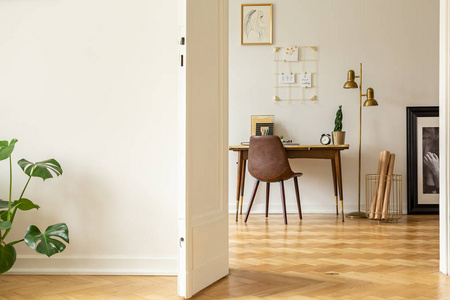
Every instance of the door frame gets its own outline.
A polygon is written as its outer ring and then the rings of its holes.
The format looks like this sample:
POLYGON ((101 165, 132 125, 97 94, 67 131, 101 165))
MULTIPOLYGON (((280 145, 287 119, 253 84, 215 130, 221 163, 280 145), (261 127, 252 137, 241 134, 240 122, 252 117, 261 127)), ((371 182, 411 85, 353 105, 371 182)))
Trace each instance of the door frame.
MULTIPOLYGON (((440 53, 439 62, 439 96, 440 118, 439 122, 440 132, 440 146, 441 150, 440 163, 440 197, 439 208, 440 252, 439 271, 446 275, 450 275, 450 206, 449 202, 450 196, 450 160, 449 156, 450 146, 450 106, 449 104, 450 98, 450 9, 449 0, 440 0, 440 44, 439 49, 440 53)), ((228 120, 224 120, 226 125, 228 126, 228 120)))
POLYGON ((440 271, 449 276, 450 266, 450 207, 449 203, 450 189, 450 168, 449 164, 450 136, 449 120, 450 114, 449 96, 450 86, 450 67, 449 62, 450 41, 449 37, 450 31, 450 8, 448 0, 440 0, 440 31, 439 84, 439 104, 440 116, 439 120, 440 134, 440 187, 439 216, 440 222, 439 226, 440 234, 440 271))

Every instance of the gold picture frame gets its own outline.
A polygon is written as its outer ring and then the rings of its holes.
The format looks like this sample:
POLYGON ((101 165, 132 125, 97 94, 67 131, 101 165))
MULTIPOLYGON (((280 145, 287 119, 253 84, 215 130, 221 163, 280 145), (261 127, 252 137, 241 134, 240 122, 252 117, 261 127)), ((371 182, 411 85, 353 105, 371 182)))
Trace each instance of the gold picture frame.
POLYGON ((272 4, 241 4, 241 45, 271 45, 273 42, 273 40, 272 4))
MULTIPOLYGON (((272 124, 275 122, 274 121, 275 116, 273 115, 252 115, 251 118, 251 134, 252 136, 259 135, 258 132, 258 124, 272 124)), ((270 133, 272 136, 273 134, 273 124, 272 126, 270 133)))

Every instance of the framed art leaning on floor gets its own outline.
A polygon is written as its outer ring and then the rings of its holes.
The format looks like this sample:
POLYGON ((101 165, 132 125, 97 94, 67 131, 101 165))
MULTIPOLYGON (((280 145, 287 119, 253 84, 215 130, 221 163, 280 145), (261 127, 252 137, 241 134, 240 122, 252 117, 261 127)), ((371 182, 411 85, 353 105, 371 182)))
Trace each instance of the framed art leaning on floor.
POLYGON ((407 107, 407 190, 408 214, 439 214, 439 106, 427 106, 425 107, 407 107))

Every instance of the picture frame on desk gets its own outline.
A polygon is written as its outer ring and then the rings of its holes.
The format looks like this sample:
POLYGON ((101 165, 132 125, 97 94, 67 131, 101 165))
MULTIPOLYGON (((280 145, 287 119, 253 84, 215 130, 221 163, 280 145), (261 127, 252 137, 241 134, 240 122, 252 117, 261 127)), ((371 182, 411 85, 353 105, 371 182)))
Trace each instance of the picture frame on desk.
POLYGON ((407 206, 408 214, 439 214, 439 106, 423 106, 421 107, 407 107, 407 206))
POLYGON ((274 133, 274 123, 256 123, 256 136, 267 135, 273 135, 274 133))

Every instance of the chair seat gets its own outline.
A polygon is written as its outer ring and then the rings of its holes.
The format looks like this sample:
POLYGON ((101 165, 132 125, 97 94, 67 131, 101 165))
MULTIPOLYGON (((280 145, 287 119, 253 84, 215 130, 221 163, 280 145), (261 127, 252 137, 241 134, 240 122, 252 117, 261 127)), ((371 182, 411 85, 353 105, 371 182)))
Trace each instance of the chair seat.
POLYGON ((293 173, 288 177, 283 179, 275 178, 270 178, 270 180, 266 180, 261 178, 257 180, 259 180, 263 182, 268 182, 270 183, 275 182, 279 182, 281 180, 286 180, 296 177, 300 177, 304 174, 300 172, 296 172, 298 173, 293 173))

